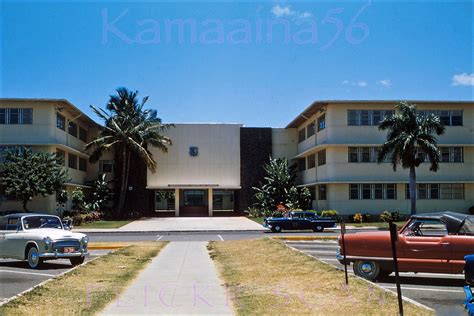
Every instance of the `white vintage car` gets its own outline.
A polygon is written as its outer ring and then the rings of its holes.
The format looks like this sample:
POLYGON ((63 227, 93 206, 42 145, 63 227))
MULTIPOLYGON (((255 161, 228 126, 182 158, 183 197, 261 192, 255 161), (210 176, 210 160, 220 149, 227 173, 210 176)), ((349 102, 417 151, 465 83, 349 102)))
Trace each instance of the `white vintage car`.
POLYGON ((64 226, 60 218, 56 216, 45 214, 19 213, 4 216, 0 222, 0 258, 10 258, 22 260, 27 260, 29 267, 35 269, 39 268, 43 261, 47 260, 68 258, 72 265, 78 265, 84 262, 85 256, 88 255, 87 247, 88 243, 88 236, 81 233, 73 233, 64 226))

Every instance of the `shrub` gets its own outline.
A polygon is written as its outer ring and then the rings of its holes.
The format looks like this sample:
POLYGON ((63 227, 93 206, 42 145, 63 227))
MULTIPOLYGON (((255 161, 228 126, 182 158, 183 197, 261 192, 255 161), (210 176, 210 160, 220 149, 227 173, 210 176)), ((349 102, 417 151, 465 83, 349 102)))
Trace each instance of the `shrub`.
POLYGON ((336 218, 338 214, 339 213, 335 210, 325 210, 321 212, 321 216, 323 217, 327 217, 336 218))
POLYGON ((83 216, 81 214, 77 214, 73 216, 72 219, 73 226, 80 226, 83 222, 83 216))
POLYGON ((255 207, 250 207, 244 212, 248 214, 248 217, 255 218, 262 216, 262 214, 261 210, 255 207))
POLYGON ((284 217, 284 213, 283 213, 279 211, 274 211, 271 216, 274 217, 284 217))
POLYGON ((383 222, 388 222, 392 219, 392 215, 391 212, 387 211, 384 211, 380 216, 380 220, 383 222))
POLYGON ((366 214, 363 214, 363 221, 366 222, 371 222, 373 218, 372 214, 368 213, 364 213, 366 214))
POLYGON ((397 211, 391 212, 391 217, 392 221, 400 221, 401 219, 400 212, 398 209, 397 211))
POLYGON ((363 215, 360 213, 356 213, 353 217, 353 221, 356 223, 362 223, 363 219, 363 215))

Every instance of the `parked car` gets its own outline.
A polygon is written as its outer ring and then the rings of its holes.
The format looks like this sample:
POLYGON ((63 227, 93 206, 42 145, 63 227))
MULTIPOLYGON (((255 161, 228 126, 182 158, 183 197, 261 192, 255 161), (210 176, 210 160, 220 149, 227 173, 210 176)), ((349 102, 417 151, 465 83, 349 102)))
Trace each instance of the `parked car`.
POLYGON ((9 258, 23 260, 27 260, 29 267, 35 269, 40 267, 44 260, 60 259, 65 258, 69 259, 72 265, 78 265, 84 262, 85 256, 88 255, 87 247, 88 243, 88 236, 81 233, 73 233, 65 228, 59 217, 46 214, 22 213, 5 215, 0 222, 0 258, 9 258))
MULTIPOLYGON (((439 212, 414 215, 398 230, 398 239, 396 243, 399 271, 404 272, 423 272, 457 274, 462 273, 465 265, 464 256, 474 253, 474 216, 452 212, 439 212)), ((369 280, 374 280, 380 277, 389 275, 393 270, 393 261, 389 231, 377 231, 345 234, 345 242, 346 260, 353 265, 353 269, 355 274, 369 280)), ((339 237, 339 249, 337 255, 338 260, 343 263, 342 243, 339 237)))
POLYGON ((331 218, 321 217, 313 212, 294 211, 289 213, 288 217, 270 217, 265 219, 263 225, 265 227, 271 229, 272 232, 280 232, 283 230, 306 230, 310 229, 316 232, 322 232, 325 228, 329 228, 336 227, 336 221, 331 218))

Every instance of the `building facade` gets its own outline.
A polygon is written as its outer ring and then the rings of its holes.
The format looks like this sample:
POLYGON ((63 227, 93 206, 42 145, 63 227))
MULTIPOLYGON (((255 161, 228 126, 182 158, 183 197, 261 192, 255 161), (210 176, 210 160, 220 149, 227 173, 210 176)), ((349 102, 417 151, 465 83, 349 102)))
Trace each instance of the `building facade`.
MULTIPOLYGON (((99 164, 91 164, 87 161, 89 157, 84 150, 85 144, 97 135, 99 125, 66 100, 58 99, 0 99, 0 165, 4 160, 7 151, 20 151, 25 147, 30 149, 34 152, 42 151, 56 154, 61 160, 68 174, 69 180, 65 185, 65 189, 71 194, 75 187, 89 188, 88 182, 96 179, 99 171, 99 164)), ((46 197, 38 196, 27 204, 30 211, 58 213, 60 211, 54 194, 46 197)), ((6 198, 0 183, 0 211, 21 210, 21 202, 6 198)), ((69 209, 72 203, 70 199, 65 207, 69 209)), ((104 168, 104 160, 100 164, 100 169, 104 168)))
MULTIPOLYGON (((300 186, 308 187, 313 193, 313 209, 336 209, 342 214, 353 214, 357 212, 379 213, 384 210, 409 212, 410 204, 408 193, 408 171, 398 167, 395 173, 389 160, 380 164, 376 163, 377 150, 385 140, 387 134, 378 130, 377 124, 384 116, 393 114, 395 101, 319 101, 314 103, 287 125, 286 130, 294 130, 298 136, 298 145, 293 158, 298 164, 300 186)), ((437 173, 429 171, 429 162, 423 163, 417 169, 417 211, 426 212, 447 210, 467 212, 474 204, 474 102, 454 102, 414 101, 421 114, 437 114, 446 127, 446 132, 438 138, 441 154, 440 168, 437 173)))
MULTIPOLYGON (((152 216, 217 216, 240 215, 252 204, 253 188, 263 180, 264 174, 263 166, 270 157, 283 157, 298 165, 298 185, 306 187, 312 192, 313 208, 318 210, 335 209, 341 214, 368 213, 379 213, 385 210, 409 212, 408 171, 398 168, 395 173, 388 161, 380 164, 376 162, 377 151, 384 141, 387 134, 378 130, 377 124, 383 117, 394 113, 396 101, 318 101, 313 103, 284 128, 257 128, 245 127, 241 124, 177 124, 165 132, 172 140, 173 144, 166 153, 150 148, 158 164, 157 172, 152 173, 135 158, 129 181, 126 207, 152 216)), ((121 175, 114 173, 114 153, 106 153, 97 164, 90 164, 83 146, 97 135, 100 126, 66 100, 20 99, 0 99, 0 153, 25 146, 35 151, 45 151, 55 153, 62 158, 71 180, 65 186, 70 193, 76 187, 84 187, 100 173, 107 173, 110 180, 121 175)), ((439 172, 430 172, 428 161, 417 168, 417 207, 420 212, 447 210, 466 212, 474 205, 474 102, 455 102, 415 101, 421 114, 438 114, 446 127, 446 133, 438 138, 441 154, 441 163, 439 172)), ((29 204, 30 210, 58 213, 55 196, 37 197, 29 204)), ((21 203, 10 200, 0 193, 0 211, 21 209, 21 203)))

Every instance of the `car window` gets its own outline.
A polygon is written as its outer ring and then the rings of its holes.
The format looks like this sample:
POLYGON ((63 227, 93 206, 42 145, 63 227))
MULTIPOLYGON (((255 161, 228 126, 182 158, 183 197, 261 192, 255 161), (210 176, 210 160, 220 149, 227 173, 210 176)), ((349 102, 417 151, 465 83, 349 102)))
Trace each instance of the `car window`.
MULTIPOLYGON (((17 230, 17 229, 19 222, 19 218, 14 217, 12 218, 8 218, 5 222, 5 224, 2 229, 7 230, 17 230)), ((21 227, 20 228, 21 230, 21 227)))
POLYGON ((436 220, 429 220, 417 219, 411 221, 404 230, 403 234, 407 236, 414 236, 437 237, 441 237, 449 234, 445 224, 440 221, 436 220))
POLYGON ((28 229, 48 228, 52 228, 63 229, 62 224, 58 217, 51 216, 28 216, 23 219, 23 224, 25 228, 25 229, 30 230, 28 229))
POLYGON ((466 235, 474 235, 474 217, 467 217, 459 232, 459 234, 466 235))

